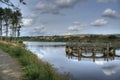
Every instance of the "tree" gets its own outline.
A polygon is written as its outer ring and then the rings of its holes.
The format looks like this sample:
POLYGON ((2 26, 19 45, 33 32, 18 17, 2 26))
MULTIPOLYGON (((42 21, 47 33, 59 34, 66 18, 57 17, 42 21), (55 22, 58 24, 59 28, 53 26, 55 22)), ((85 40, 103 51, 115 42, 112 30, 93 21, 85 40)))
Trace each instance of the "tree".
POLYGON ((116 39, 118 37, 115 35, 109 35, 109 37, 107 38, 112 39, 116 39))
MULTIPOLYGON (((10 0, 0 0, 1 3, 5 4, 14 8, 15 9, 20 9, 14 5, 10 0)), ((27 4, 23 1, 25 0, 18 0, 20 3, 25 5, 27 4)))
POLYGON ((2 7, 0 7, 0 31, 1 41, 2 39, 2 25, 3 19, 4 11, 2 7))
POLYGON ((3 18, 5 22, 6 29, 5 34, 6 32, 6 40, 8 37, 8 30, 11 18, 12 14, 12 10, 9 8, 5 8, 4 11, 4 18, 3 18))
POLYGON ((12 34, 11 34, 14 39, 17 35, 18 38, 20 34, 21 22, 22 15, 20 11, 19 10, 15 10, 17 11, 13 12, 12 18, 12 22, 11 25, 12 23, 11 31, 12 29, 12 34))
POLYGON ((14 11, 10 8, 4 8, 0 7, 0 35, 2 40, 2 34, 3 30, 2 32, 3 28, 3 23, 4 25, 4 26, 6 37, 5 39, 8 40, 9 33, 12 33, 10 34, 11 36, 12 37, 15 39, 15 38, 20 36, 20 30, 22 25, 21 18, 22 20, 22 15, 20 11, 21 10, 14 10, 14 11))
MULTIPOLYGON (((0 35, 2 40, 2 31, 3 33, 2 29, 3 25, 2 27, 3 23, 5 27, 6 40, 7 40, 10 32, 8 31, 11 30, 11 36, 15 38, 17 37, 15 36, 19 37, 20 35, 20 30, 22 25, 21 22, 22 15, 20 11, 19 6, 15 6, 15 4, 10 1, 12 0, 0 0, 0 3, 7 4, 5 5, 9 6, 9 8, 5 8, 5 9, 1 7, 0 10, 0 35), (10 26, 11 23, 11 28, 10 26)), ((18 4, 22 4, 26 5, 27 4, 23 1, 25 0, 18 0, 18 4)))

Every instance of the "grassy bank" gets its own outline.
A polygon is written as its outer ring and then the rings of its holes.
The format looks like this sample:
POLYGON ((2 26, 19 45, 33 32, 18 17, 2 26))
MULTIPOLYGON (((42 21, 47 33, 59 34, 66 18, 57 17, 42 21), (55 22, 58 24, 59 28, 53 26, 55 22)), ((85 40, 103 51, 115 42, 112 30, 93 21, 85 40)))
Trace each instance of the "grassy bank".
POLYGON ((20 44, 11 43, 5 42, 0 42, 0 48, 7 52, 8 53, 13 57, 17 58, 20 63, 22 67, 23 75, 23 80, 65 80, 65 78, 61 77, 52 67, 51 65, 45 62, 44 62, 37 58, 38 57, 31 52, 25 49, 25 47, 24 47, 20 44))

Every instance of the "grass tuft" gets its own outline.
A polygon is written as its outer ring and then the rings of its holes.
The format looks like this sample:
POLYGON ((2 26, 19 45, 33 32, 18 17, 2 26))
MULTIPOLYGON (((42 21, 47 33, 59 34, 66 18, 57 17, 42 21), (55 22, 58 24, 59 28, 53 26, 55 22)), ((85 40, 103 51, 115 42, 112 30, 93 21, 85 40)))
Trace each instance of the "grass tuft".
POLYGON ((8 42, 8 44, 0 42, 0 48, 7 52, 8 53, 13 57, 17 58, 20 63, 22 66, 23 76, 23 80, 65 80, 65 78, 60 75, 53 69, 51 65, 46 62, 41 61, 43 60, 38 59, 36 55, 35 55, 31 52, 30 51, 25 49, 26 48, 20 45, 21 44, 16 44, 15 46, 10 43, 10 45, 8 42))

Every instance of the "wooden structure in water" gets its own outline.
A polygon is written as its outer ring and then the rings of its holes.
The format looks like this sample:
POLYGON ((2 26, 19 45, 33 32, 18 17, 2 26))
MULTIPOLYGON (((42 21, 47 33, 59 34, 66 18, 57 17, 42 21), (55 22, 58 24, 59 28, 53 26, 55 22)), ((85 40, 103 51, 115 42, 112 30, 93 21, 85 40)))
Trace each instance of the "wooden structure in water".
POLYGON ((80 58, 113 58, 114 60, 114 57, 120 57, 120 55, 116 55, 115 50, 117 49, 113 47, 111 46, 113 45, 108 45, 100 46, 96 45, 98 46, 94 45, 88 45, 90 46, 86 45, 79 45, 79 47, 77 43, 76 45, 78 46, 73 45, 69 44, 71 45, 67 44, 65 48, 66 54, 66 55, 71 56, 77 57, 80 58), (89 56, 87 56, 83 55, 83 53, 88 54, 93 53, 89 56), (96 56, 98 53, 102 55, 100 56, 96 56))

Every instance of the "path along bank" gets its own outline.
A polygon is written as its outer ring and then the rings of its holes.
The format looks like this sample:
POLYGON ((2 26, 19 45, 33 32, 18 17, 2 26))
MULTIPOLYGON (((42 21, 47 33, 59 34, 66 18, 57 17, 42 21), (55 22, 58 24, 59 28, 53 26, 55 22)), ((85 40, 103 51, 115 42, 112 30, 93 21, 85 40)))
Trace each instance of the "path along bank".
MULTIPOLYGON (((22 79, 20 80, 66 80, 66 78, 58 74, 55 69, 53 69, 51 65, 49 63, 45 62, 41 61, 43 60, 38 59, 38 57, 24 47, 23 44, 17 43, 17 44, 15 43, 0 41, 0 49, 1 49, 8 53, 13 57, 18 60, 18 61, 21 66, 21 68, 20 68, 22 71, 22 79)), ((16 63, 13 68, 14 70, 14 67, 18 67, 16 65, 16 63)), ((6 65, 9 65, 9 63, 7 64, 6 62, 6 65)), ((19 70, 18 73, 20 72, 19 70)), ((17 80, 16 78, 15 80, 17 80)), ((13 62, 14 64, 14 61, 13 62)))

